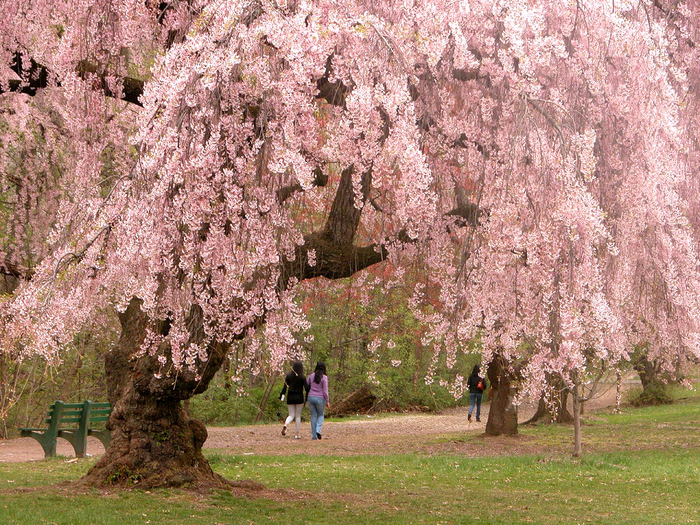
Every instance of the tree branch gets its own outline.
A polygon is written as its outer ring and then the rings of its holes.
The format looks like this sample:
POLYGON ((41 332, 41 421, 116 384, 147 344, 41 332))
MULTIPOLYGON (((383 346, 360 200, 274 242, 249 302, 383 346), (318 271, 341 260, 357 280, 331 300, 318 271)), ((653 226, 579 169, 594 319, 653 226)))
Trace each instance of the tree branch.
MULTIPOLYGON (((23 93, 34 97, 38 90, 49 86, 50 70, 30 57, 26 58, 29 62, 29 66, 25 70, 22 54, 18 52, 15 56, 11 69, 21 78, 9 81, 9 89, 4 90, 0 85, 0 94, 6 92, 23 93)), ((144 86, 144 81, 135 78, 125 77, 121 79, 123 87, 121 96, 117 97, 107 82, 107 74, 98 70, 97 66, 83 59, 78 65, 78 75, 85 80, 89 74, 94 74, 97 81, 97 87, 103 91, 109 98, 117 98, 142 107, 139 99, 143 92, 144 86)), ((325 99, 329 104, 344 107, 347 93, 351 90, 340 81, 330 82, 329 77, 331 73, 331 56, 327 58, 326 72, 316 83, 319 92, 316 98, 325 99)), ((57 79, 53 85, 60 87, 60 83, 57 79)))
POLYGON ((21 266, 13 263, 7 260, 0 262, 0 275, 3 275, 16 278, 22 280, 26 280, 30 279, 34 272, 34 270, 28 267, 21 266))
POLYGON ((356 204, 356 195, 353 184, 354 164, 342 171, 340 182, 323 232, 333 244, 346 245, 352 243, 359 225, 363 207, 367 199, 371 185, 371 169, 362 174, 360 183, 361 201, 358 208, 356 204))
MULTIPOLYGON (((61 87, 61 82, 55 79, 48 68, 36 62, 33 58, 25 56, 18 51, 14 56, 10 69, 18 75, 19 79, 10 80, 8 88, 4 90, 0 85, 0 94, 7 92, 20 93, 35 97, 38 90, 51 86, 61 87)), ((107 97, 120 99, 138 106, 143 106, 139 100, 144 88, 144 81, 126 76, 122 79, 122 88, 120 97, 111 89, 107 80, 108 74, 103 71, 98 71, 98 67, 84 60, 79 63, 77 69, 78 75, 83 79, 94 78, 97 83, 96 87, 104 92, 107 97)))
MULTIPOLYGON (((293 278, 299 281, 319 277, 323 277, 334 280, 349 277, 362 270, 386 260, 388 252, 384 244, 375 244, 359 247, 352 245, 352 238, 346 243, 334 242, 332 235, 326 230, 310 234, 304 236, 304 244, 296 247, 294 260, 283 260, 279 285, 279 289, 286 289, 288 282, 293 278)), ((450 217, 462 217, 461 226, 476 226, 482 212, 478 210, 476 205, 470 203, 444 214, 450 217)), ((403 230, 397 234, 397 239, 405 243, 416 242, 403 230)))
POLYGON ((121 96, 119 96, 112 90, 107 81, 107 73, 103 71, 99 71, 96 65, 84 60, 78 63, 78 73, 81 79, 89 79, 91 75, 96 80, 98 89, 102 90, 107 97, 120 99, 138 106, 143 107, 139 99, 143 93, 144 87, 144 81, 135 78, 125 77, 121 79, 122 85, 121 96))
POLYGON ((112 229, 112 225, 106 225, 96 232, 94 236, 90 239, 87 242, 79 252, 70 252, 63 255, 56 264, 53 275, 54 279, 56 278, 64 266, 73 262, 82 260, 89 249, 103 234, 109 235, 112 229))
POLYGON ((31 96, 35 96, 38 90, 48 86, 49 72, 45 67, 39 64, 29 57, 24 57, 20 52, 16 52, 13 57, 13 61, 9 68, 20 78, 9 81, 9 89, 4 89, 0 84, 0 94, 7 92, 23 93, 31 96))
POLYGON ((325 99, 329 104, 341 107, 345 107, 345 101, 347 93, 351 90, 351 87, 345 86, 341 81, 331 82, 329 79, 332 73, 332 63, 333 53, 326 60, 326 68, 323 76, 315 82, 319 92, 316 98, 325 99))
MULTIPOLYGON (((301 184, 297 183, 296 184, 280 188, 277 192, 277 197, 278 203, 282 204, 295 193, 303 190, 301 184)), ((316 167, 314 171, 315 177, 313 183, 314 186, 319 187, 324 187, 327 185, 329 177, 322 171, 320 167, 316 167)))

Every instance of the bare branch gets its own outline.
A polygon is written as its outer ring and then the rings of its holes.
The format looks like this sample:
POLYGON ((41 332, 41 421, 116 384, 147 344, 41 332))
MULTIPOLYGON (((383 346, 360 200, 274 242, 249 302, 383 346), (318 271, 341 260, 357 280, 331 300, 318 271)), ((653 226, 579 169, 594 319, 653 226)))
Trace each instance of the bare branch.
POLYGON ((551 115, 542 109, 542 108, 534 99, 528 98, 528 103, 539 113, 540 113, 555 130, 560 140, 561 144, 562 157, 566 158, 568 148, 563 133, 559 124, 551 115))
POLYGON ((48 69, 34 61, 32 58, 24 56, 22 53, 18 52, 14 56, 10 69, 20 78, 9 81, 9 89, 3 91, 3 86, 0 84, 0 94, 7 92, 23 93, 31 96, 35 96, 38 90, 49 86, 49 73, 48 69))

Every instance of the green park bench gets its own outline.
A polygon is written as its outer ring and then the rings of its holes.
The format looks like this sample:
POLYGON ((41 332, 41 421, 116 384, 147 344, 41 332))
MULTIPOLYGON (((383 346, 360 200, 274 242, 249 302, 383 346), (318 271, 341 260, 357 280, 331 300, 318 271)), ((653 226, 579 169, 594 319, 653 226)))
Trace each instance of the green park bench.
POLYGON ((30 437, 37 440, 41 444, 46 457, 56 456, 56 443, 58 436, 70 442, 75 451, 76 457, 85 457, 88 435, 98 438, 107 449, 110 441, 110 431, 103 426, 112 410, 108 402, 99 402, 85 401, 81 403, 65 403, 59 400, 51 405, 46 418, 47 428, 20 428, 20 436, 25 437, 30 437), (92 427, 97 424, 97 428, 92 427))

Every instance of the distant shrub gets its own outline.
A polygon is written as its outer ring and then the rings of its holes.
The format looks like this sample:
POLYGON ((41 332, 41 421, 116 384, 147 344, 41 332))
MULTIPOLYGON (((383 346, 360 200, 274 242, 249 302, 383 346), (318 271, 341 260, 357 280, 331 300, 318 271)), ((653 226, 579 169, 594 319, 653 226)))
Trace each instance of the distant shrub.
POLYGON ((637 407, 646 406, 654 406, 674 403, 673 399, 666 384, 660 381, 656 380, 646 385, 646 387, 637 394, 632 396, 630 400, 630 404, 637 407))
MULTIPOLYGON (((211 426, 230 426, 242 424, 252 424, 256 419, 264 393, 264 387, 252 387, 247 391, 247 395, 237 395, 233 389, 227 389, 218 382, 213 382, 205 392, 192 398, 190 402, 190 411, 192 416, 211 426)), ((276 396, 281 389, 281 383, 279 388, 275 388, 266 405, 260 421, 265 422, 278 421, 282 415, 287 416, 286 405, 278 401, 276 396)))

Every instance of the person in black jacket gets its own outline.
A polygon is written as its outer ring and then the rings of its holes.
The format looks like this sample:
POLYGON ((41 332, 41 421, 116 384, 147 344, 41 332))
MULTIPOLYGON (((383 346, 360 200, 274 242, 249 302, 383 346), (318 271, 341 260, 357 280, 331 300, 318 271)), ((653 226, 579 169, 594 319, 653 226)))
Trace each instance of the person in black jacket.
POLYGON ((295 439, 300 439, 300 429, 302 409, 305 404, 308 393, 309 387, 303 372, 303 364, 299 361, 295 361, 292 366, 292 371, 286 375, 284 385, 280 395, 280 400, 283 402, 287 393, 287 404, 289 413, 282 430, 282 436, 286 435, 288 425, 295 419, 295 439))
POLYGON ((483 394, 487 387, 487 383, 485 377, 480 376, 480 365, 474 365, 472 372, 468 379, 467 384, 469 391, 470 405, 468 413, 468 421, 472 421, 472 414, 475 404, 476 406, 476 421, 480 423, 480 413, 483 394))

